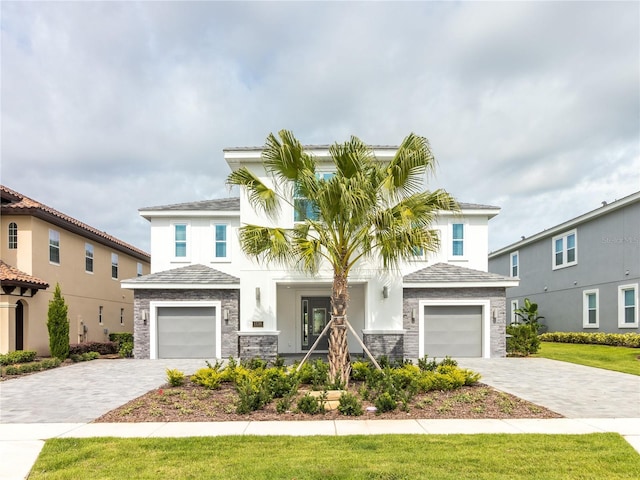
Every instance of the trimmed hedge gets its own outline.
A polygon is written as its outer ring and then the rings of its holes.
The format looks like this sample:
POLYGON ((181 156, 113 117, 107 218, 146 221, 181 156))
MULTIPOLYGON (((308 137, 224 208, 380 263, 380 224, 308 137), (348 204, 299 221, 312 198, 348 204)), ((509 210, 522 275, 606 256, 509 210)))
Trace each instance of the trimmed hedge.
POLYGON ((613 333, 596 333, 574 332, 549 332, 539 335, 540 341, 548 342, 586 344, 593 344, 615 346, 621 346, 633 348, 640 348, 640 334, 634 333, 627 333, 623 334, 613 333))
POLYGON ((132 333, 126 332, 120 332, 116 333, 110 333, 109 335, 109 339, 111 342, 115 342, 121 345, 126 342, 130 342, 133 343, 134 339, 134 337, 132 333))
POLYGON ((5 375, 19 375, 23 374, 36 372, 49 369, 58 367, 63 362, 59 359, 54 357, 55 358, 46 359, 36 362, 26 363, 14 365, 9 365, 3 369, 5 375))
POLYGON ((30 351, 16 350, 18 351, 13 351, 6 354, 0 354, 0 365, 9 365, 16 364, 33 362, 36 357, 36 351, 30 351))
POLYGON ((70 345, 69 354, 81 355, 85 353, 92 352, 97 352, 102 355, 117 354, 119 349, 119 346, 117 342, 86 342, 82 343, 70 345))

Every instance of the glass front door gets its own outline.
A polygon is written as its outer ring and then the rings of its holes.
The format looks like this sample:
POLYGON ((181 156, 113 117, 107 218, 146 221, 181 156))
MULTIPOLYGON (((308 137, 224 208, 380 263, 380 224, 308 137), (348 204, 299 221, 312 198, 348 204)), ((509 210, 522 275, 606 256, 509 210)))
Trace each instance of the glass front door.
MULTIPOLYGON (((302 297, 301 307, 302 337, 302 350, 309 350, 318 338, 331 318, 331 306, 329 297, 302 297)), ((328 350, 328 331, 315 349, 317 350, 328 350)))

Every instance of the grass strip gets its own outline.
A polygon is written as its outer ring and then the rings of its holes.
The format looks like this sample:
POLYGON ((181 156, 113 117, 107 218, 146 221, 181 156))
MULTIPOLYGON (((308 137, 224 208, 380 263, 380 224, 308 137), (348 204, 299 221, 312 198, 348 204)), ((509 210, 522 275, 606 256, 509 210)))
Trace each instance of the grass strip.
POLYGON ((638 358, 640 355, 640 349, 624 347, 601 345, 541 342, 541 347, 536 356, 588 366, 626 373, 636 375, 640 375, 640 362, 638 358))
POLYGON ((269 437, 247 436, 165 438, 125 438, 53 439, 47 441, 28 479, 120 479, 124 478, 149 479, 167 478, 184 479, 315 479, 410 480, 424 478, 440 480, 561 479, 640 479, 640 456, 619 434, 555 435, 521 434, 476 435, 423 435, 325 436, 308 437, 274 436, 269 437))

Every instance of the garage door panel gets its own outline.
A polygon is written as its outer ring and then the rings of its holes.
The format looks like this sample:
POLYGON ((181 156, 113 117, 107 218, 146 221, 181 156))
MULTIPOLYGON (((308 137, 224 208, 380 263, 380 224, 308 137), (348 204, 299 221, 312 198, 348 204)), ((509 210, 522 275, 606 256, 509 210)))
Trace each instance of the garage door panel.
POLYGON ((482 357, 482 306, 424 306, 424 351, 427 355, 441 358, 445 356, 460 357, 482 357))
POLYGON ((216 323, 216 307, 160 307, 157 313, 157 326, 158 358, 214 358, 216 349, 215 327, 216 323))

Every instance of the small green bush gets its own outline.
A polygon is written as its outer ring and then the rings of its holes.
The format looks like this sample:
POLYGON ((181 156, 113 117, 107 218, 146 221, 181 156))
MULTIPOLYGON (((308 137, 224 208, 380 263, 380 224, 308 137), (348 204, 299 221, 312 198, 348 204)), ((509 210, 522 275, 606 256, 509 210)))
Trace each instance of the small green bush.
POLYGON ((115 342, 121 345, 126 342, 134 343, 134 337, 133 333, 125 332, 116 332, 114 333, 110 333, 109 335, 109 339, 111 342, 115 342))
POLYGON ((307 393, 298 400, 297 404, 297 408, 300 412, 313 415, 324 412, 324 401, 322 397, 313 396, 309 393, 307 393))
POLYGON ((607 333, 599 332, 595 333, 575 332, 548 332, 540 335, 539 340, 547 342, 569 343, 584 344, 593 344, 615 346, 622 346, 632 348, 640 348, 640 334, 636 333, 626 333, 622 334, 616 333, 607 333))
POLYGON ((182 371, 175 369, 166 369, 167 381, 171 387, 177 387, 183 385, 185 380, 185 375, 182 371))
POLYGON ((348 416, 361 416, 364 412, 362 403, 354 394, 347 392, 343 392, 339 399, 338 411, 343 415, 348 416))
POLYGON ((70 355, 70 359, 75 363, 84 361, 88 361, 96 359, 100 357, 100 353, 93 351, 91 352, 87 352, 80 354, 75 354, 75 353, 70 355))
POLYGON ((418 360, 418 367, 423 371, 435 371, 438 365, 438 363, 435 357, 431 360, 430 361, 428 357, 426 354, 423 358, 419 359, 418 360))
POLYGON ((356 361, 352 363, 351 378, 356 381, 364 381, 367 377, 372 369, 372 365, 368 362, 364 361, 356 361))
POLYGON ((393 411, 397 408, 397 402, 389 392, 384 392, 375 400, 374 404, 377 410, 377 412, 381 413, 393 411))
POLYGON ((273 398, 281 398, 291 391, 293 388, 297 389, 297 378, 295 374, 291 374, 281 369, 273 367, 264 371, 263 375, 264 381, 273 398))
POLYGON ((44 359, 40 361, 10 365, 6 366, 3 370, 5 375, 19 375, 36 372, 53 368, 57 367, 61 365, 62 361, 58 358, 52 357, 54 358, 44 359))
POLYGON ((312 385, 314 389, 318 390, 323 388, 327 385, 329 378, 329 367, 328 363, 324 362, 320 359, 318 359, 313 362, 306 362, 301 368, 297 375, 300 384, 312 385))
POLYGON ((74 344, 70 345, 69 354, 81 354, 93 351, 97 352, 102 355, 107 355, 114 354, 118 353, 118 344, 115 342, 83 342, 85 343, 74 344))
POLYGON ((10 352, 6 354, 0 354, 0 365, 9 365, 21 363, 26 363, 33 362, 36 357, 36 351, 24 350, 18 350, 10 352))
POLYGON ((208 389, 214 390, 219 388, 222 380, 222 373, 213 368, 207 367, 197 370, 190 378, 191 382, 202 386, 208 389))
POLYGON ((133 350, 134 346, 133 342, 128 341, 124 341, 119 344, 120 346, 118 352, 119 356, 123 358, 132 358, 133 356, 133 350))
POLYGON ((241 365, 246 368, 250 370, 263 370, 267 368, 268 362, 258 357, 255 357, 250 359, 241 361, 241 365))
POLYGON ((538 336, 538 324, 524 324, 511 324, 506 327, 506 333, 511 336, 507 338, 507 354, 510 356, 527 356, 535 353, 539 350, 540 344, 540 340, 538 336))
POLYGON ((251 377, 247 376, 239 379, 236 383, 236 388, 238 395, 238 402, 236 406, 236 412, 239 414, 245 414, 262 408, 272 400, 271 396, 266 385, 261 377, 251 377))

